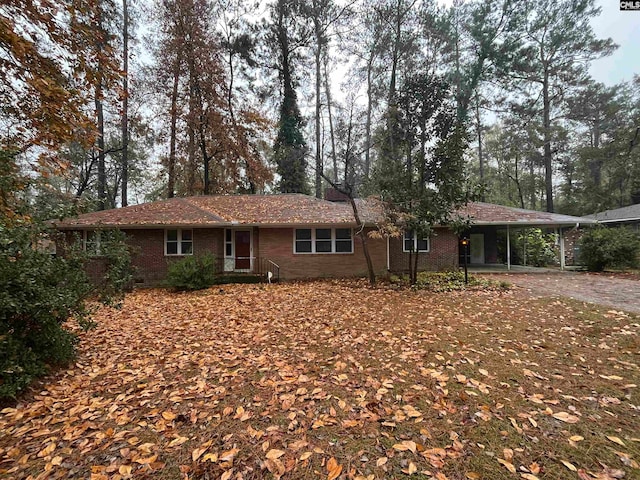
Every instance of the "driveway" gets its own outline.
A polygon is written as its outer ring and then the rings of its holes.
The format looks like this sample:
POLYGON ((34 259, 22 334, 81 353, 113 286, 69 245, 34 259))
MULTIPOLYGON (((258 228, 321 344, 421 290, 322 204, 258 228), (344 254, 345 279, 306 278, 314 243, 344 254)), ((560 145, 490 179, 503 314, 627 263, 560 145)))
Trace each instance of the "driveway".
POLYGON ((491 274, 486 276, 496 279, 507 281, 528 291, 533 295, 548 296, 562 296, 640 314, 640 281, 574 272, 555 272, 545 271, 541 273, 515 273, 491 274))

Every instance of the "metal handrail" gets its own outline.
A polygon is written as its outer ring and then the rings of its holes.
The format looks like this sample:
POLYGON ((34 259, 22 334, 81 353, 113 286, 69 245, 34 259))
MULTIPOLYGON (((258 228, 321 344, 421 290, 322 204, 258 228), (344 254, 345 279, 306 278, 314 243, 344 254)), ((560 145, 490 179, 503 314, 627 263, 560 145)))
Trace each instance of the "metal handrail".
POLYGON ((280 266, 276 263, 266 258, 262 257, 249 256, 247 257, 226 257, 218 258, 217 261, 216 271, 222 274, 229 273, 233 273, 233 270, 229 271, 225 270, 225 262, 230 261, 234 262, 237 260, 250 260, 250 272, 259 275, 264 276, 264 280, 269 280, 269 271, 272 275, 272 279, 269 281, 279 282, 280 274, 280 266))
POLYGON ((278 282, 279 280, 280 266, 274 262, 268 259, 266 259, 267 263, 272 265, 275 267, 276 271, 275 277, 276 277, 275 281, 278 282))

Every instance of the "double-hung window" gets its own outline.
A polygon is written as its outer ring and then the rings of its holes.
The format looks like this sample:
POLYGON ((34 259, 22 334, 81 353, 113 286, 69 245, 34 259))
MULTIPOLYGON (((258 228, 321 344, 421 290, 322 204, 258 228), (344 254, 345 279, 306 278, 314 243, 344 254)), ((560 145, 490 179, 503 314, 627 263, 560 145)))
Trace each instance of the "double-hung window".
POLYGON ((193 254, 193 230, 179 229, 169 229, 165 231, 165 255, 189 255, 193 254))
POLYGON ((430 248, 429 237, 418 239, 414 231, 405 231, 403 238, 403 252, 429 252, 430 248))
POLYGON ((353 253, 353 244, 352 229, 348 228, 308 228, 304 229, 295 229, 294 234, 294 253, 298 254, 311 253, 321 254, 342 253, 353 253))

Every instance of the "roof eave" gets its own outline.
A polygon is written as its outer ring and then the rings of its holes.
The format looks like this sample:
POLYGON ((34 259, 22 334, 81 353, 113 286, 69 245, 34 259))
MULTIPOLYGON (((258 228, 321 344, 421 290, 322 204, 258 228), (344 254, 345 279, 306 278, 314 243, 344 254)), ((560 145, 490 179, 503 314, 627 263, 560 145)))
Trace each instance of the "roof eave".
POLYGON ((627 222, 640 221, 640 217, 629 217, 631 218, 613 219, 606 219, 598 220, 599 223, 606 223, 623 222, 627 222))
POLYGON ((475 221, 471 220, 471 225, 480 226, 497 226, 501 225, 518 226, 528 226, 551 227, 569 226, 588 225, 594 225, 599 222, 587 219, 585 220, 567 221, 568 222, 522 221, 475 221))

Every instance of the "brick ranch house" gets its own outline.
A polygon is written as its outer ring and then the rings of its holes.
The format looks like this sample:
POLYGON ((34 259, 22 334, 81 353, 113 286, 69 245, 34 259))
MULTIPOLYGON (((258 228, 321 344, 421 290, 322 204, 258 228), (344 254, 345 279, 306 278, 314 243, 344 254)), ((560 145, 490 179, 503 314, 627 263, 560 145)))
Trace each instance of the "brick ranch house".
MULTIPOLYGON (((275 195, 229 195, 176 198, 133 206, 85 214, 54 223, 56 228, 68 233, 68 237, 78 234, 87 250, 95 254, 88 273, 98 278, 104 270, 99 257, 101 231, 116 228, 124 231, 133 250, 133 264, 136 270, 135 283, 140 286, 154 286, 165 280, 169 263, 188 256, 210 251, 216 258, 218 273, 264 273, 271 271, 282 279, 359 276, 366 276, 366 265, 361 242, 355 231, 356 226, 350 205, 345 202, 323 200, 300 194, 275 195)), ((418 239, 409 232, 398 238, 368 238, 367 242, 376 274, 407 271, 410 250, 419 251, 419 269, 424 270, 448 270, 457 268, 460 260, 459 240, 450 228, 438 227, 431 238, 418 239)), ((498 226, 546 224, 572 226, 584 219, 520 210, 488 204, 472 203, 461 213, 472 218, 474 226, 470 233, 472 245, 472 262, 497 263, 495 230, 498 226)), ((358 200, 359 211, 367 233, 375 229, 381 218, 381 211, 372 201, 358 200)))

